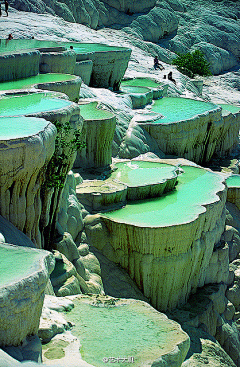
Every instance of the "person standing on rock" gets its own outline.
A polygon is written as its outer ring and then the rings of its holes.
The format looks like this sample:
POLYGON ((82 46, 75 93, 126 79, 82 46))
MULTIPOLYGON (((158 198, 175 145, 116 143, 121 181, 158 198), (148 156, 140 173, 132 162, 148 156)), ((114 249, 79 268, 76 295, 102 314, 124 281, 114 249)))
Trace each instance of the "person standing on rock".
POLYGON ((5 8, 6 15, 8 16, 8 10, 9 4, 7 0, 4 0, 5 8))

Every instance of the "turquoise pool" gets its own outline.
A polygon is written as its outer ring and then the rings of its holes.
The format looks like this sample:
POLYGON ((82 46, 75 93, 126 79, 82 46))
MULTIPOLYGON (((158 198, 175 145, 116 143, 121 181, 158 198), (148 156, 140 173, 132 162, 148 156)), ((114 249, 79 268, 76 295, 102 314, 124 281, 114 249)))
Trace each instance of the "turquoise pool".
POLYGON ((208 111, 217 109, 219 107, 212 103, 208 102, 204 102, 196 100, 174 97, 164 97, 155 101, 151 108, 152 111, 158 113, 162 114, 164 117, 159 120, 154 121, 154 123, 170 123, 190 119, 197 115, 208 111))
POLYGON ((38 93, 20 94, 8 96, 3 96, 0 100, 0 116, 16 116, 30 114, 34 113, 45 112, 60 109, 69 106, 73 103, 63 99, 54 98, 49 95, 45 93, 38 93))

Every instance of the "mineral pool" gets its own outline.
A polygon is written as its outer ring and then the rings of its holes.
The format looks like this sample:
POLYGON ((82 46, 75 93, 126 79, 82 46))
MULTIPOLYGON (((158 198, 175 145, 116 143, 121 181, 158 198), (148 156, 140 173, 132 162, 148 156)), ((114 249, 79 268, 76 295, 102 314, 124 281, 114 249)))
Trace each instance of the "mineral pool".
POLYGON ((8 96, 3 96, 0 100, 0 116, 16 116, 29 114, 42 112, 51 111, 63 108, 68 106, 72 104, 72 102, 62 99, 55 98, 45 93, 31 93, 29 94, 20 94, 8 96))
POLYGON ((162 114, 164 117, 159 120, 154 121, 154 123, 170 123, 179 121, 186 120, 193 118, 193 117, 211 110, 214 110, 218 108, 218 106, 212 103, 208 102, 204 102, 185 98, 171 97, 164 97, 155 101, 151 108, 151 111, 162 114))
POLYGON ((25 89, 29 88, 37 84, 47 83, 58 82, 73 80, 77 77, 76 76, 67 74, 60 74, 48 73, 46 74, 40 74, 26 78, 16 80, 7 82, 1 82, 0 85, 0 91, 10 90, 25 89))
POLYGON ((20 116, 22 117, 0 117, 0 132, 1 140, 8 140, 22 138, 30 136, 35 135, 44 130, 49 123, 49 122, 44 119, 39 118, 20 116))
POLYGON ((124 207, 120 209, 106 213, 103 216, 117 222, 125 223, 142 227, 159 227, 164 226, 179 225, 190 222, 196 219, 199 214, 205 212, 204 204, 210 204, 218 198, 217 192, 223 189, 222 177, 217 174, 198 167, 190 166, 181 166, 184 172, 178 176, 178 183, 173 191, 167 193, 160 197, 142 201, 134 201, 130 202, 124 207))

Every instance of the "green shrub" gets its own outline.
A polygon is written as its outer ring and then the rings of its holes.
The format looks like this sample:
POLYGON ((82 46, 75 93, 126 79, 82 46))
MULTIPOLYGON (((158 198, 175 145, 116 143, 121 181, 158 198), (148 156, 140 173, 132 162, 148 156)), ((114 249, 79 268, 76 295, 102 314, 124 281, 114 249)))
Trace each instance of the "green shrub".
POLYGON ((178 54, 177 58, 173 60, 172 64, 176 65, 178 70, 184 74, 190 77, 192 77, 196 74, 203 76, 208 76, 212 75, 211 71, 210 70, 210 64, 206 59, 203 53, 199 50, 195 50, 194 52, 190 53, 182 54, 178 54))

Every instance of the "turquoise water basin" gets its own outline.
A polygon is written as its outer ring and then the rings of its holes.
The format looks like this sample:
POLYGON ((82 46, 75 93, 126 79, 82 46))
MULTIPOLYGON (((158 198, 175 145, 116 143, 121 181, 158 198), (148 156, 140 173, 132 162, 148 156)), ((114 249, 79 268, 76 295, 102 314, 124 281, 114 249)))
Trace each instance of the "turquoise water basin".
POLYGON ((120 91, 124 93, 133 94, 144 94, 150 92, 150 89, 145 87, 137 86, 130 86, 126 85, 128 86, 121 86, 121 87, 120 91))
POLYGON ((147 200, 130 202, 124 207, 118 210, 105 213, 104 216, 117 222, 125 223, 143 227, 156 227, 178 225, 192 221, 197 218, 197 216, 205 211, 204 205, 211 203, 218 198, 216 192, 223 189, 222 178, 217 174, 205 170, 201 168, 188 166, 182 166, 184 173, 178 176, 178 183, 174 190, 165 194, 160 197, 147 200))
POLYGON ((113 165, 118 169, 111 174, 111 180, 117 180, 126 185, 132 187, 148 185, 166 181, 166 180, 177 177, 176 173, 177 167, 172 165, 152 162, 144 161, 130 161, 128 162, 121 162, 113 165))
POLYGON ((53 41, 47 41, 32 39, 11 39, 13 40, 0 39, 0 53, 15 51, 26 49, 33 49, 49 47, 55 47, 60 45, 53 41))
POLYGON ((145 78, 133 78, 135 79, 123 80, 121 83, 121 87, 126 86, 135 86, 153 88, 158 88, 162 86, 162 84, 155 81, 151 79, 145 78))
POLYGON ((74 300, 75 307, 64 316, 71 322, 74 320, 74 326, 71 332, 79 338, 81 345, 80 350, 83 360, 97 367, 103 367, 111 363, 108 357, 121 358, 126 357, 125 361, 120 360, 114 364, 120 366, 132 365, 135 366, 151 366, 153 361, 172 349, 176 346, 174 333, 179 332, 176 328, 158 313, 149 307, 134 304, 130 303, 107 307, 102 305, 96 306, 74 300))
POLYGON ((97 43, 86 43, 66 42, 48 41, 44 40, 30 39, 14 39, 9 41, 5 39, 0 39, 0 53, 29 49, 51 48, 52 47, 64 47, 68 49, 72 46, 75 52, 80 54, 92 52, 117 51, 126 49, 127 48, 113 46, 97 43))
POLYGON ((230 176, 226 179, 226 183, 229 188, 236 187, 240 187, 240 175, 236 174, 234 174, 230 176))
POLYGON ((219 104, 219 106, 221 106, 223 110, 230 111, 228 112, 235 113, 240 111, 240 106, 225 104, 219 104))
POLYGON ((61 45, 65 46, 68 50, 72 45, 74 51, 79 54, 93 52, 99 52, 114 51, 124 50, 128 49, 123 47, 110 46, 105 44, 97 43, 86 43, 66 42, 61 42, 61 45))
POLYGON ((30 136, 37 134, 41 131, 43 131, 45 127, 50 123, 44 119, 39 118, 20 116, 22 117, 0 117, 0 134, 1 140, 15 139, 22 138, 30 136))
POLYGON ((84 120, 100 120, 112 118, 114 115, 114 114, 106 110, 101 109, 97 108, 98 102, 89 102, 91 103, 84 104, 80 104, 80 113, 84 120))
POLYGON ((0 116, 16 116, 29 114, 57 110, 71 105, 72 102, 62 99, 55 98, 45 93, 31 93, 27 94, 19 94, 15 95, 3 96, 0 100, 0 116))
POLYGON ((4 82, 0 83, 0 91, 22 89, 26 89, 31 87, 34 85, 42 83, 60 82, 65 81, 73 80, 77 77, 76 76, 67 74, 57 74, 50 73, 46 74, 39 74, 35 76, 30 77, 17 80, 8 82, 4 82))
POLYGON ((218 106, 212 103, 208 102, 204 102, 196 100, 174 97, 164 97, 154 102, 151 108, 152 111, 158 113, 162 114, 164 117, 158 120, 155 120, 154 123, 170 123, 178 121, 187 120, 192 118, 197 115, 211 110, 215 110, 218 106))
POLYGON ((36 271, 36 263, 44 256, 41 252, 37 250, 26 250, 25 248, 10 246, 0 246, 1 271, 0 274, 0 286, 8 285, 30 275, 36 271))

